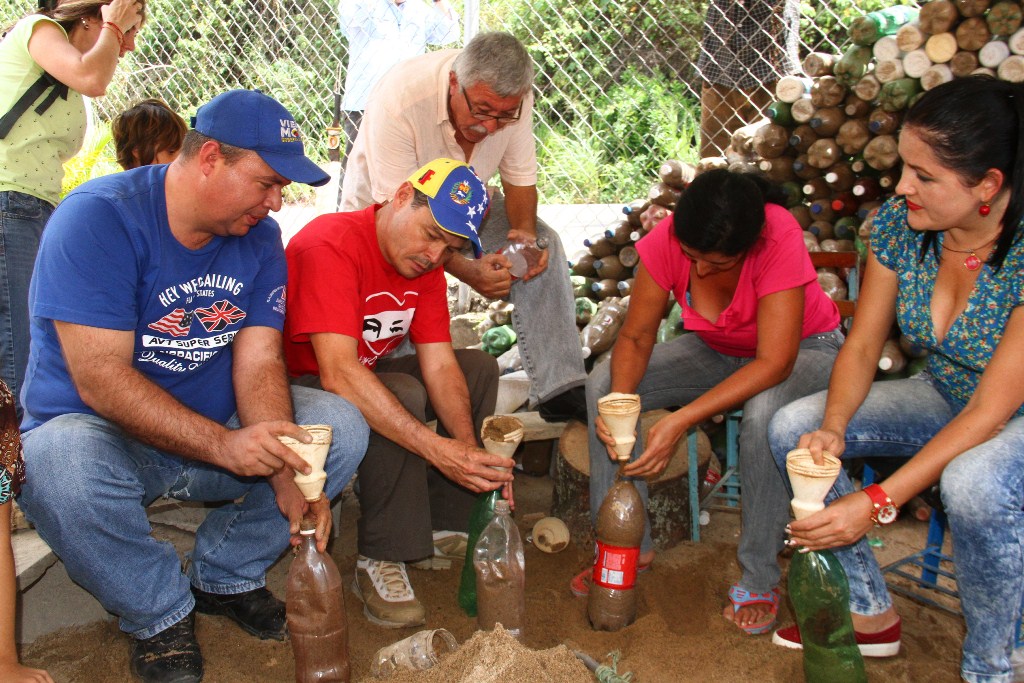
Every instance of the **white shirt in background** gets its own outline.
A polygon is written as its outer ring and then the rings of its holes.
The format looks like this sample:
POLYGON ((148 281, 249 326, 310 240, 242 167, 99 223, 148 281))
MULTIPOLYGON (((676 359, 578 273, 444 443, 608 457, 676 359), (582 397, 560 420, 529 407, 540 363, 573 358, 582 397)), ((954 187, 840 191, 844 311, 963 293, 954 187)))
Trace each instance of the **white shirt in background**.
POLYGON ((404 0, 400 5, 391 0, 341 0, 339 7, 339 17, 342 34, 349 40, 349 55, 342 109, 349 111, 364 111, 371 89, 389 69, 402 60, 424 53, 427 45, 443 45, 460 39, 459 16, 448 4, 447 0, 429 4, 421 0, 404 0))

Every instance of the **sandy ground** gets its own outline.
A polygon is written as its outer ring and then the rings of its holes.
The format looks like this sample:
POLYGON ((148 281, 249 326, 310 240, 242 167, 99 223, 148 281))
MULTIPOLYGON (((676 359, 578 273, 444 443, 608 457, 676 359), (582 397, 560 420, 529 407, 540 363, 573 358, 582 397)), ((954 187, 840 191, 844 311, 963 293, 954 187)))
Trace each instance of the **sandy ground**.
MULTIPOLYGON (((644 683, 668 682, 803 681, 800 654, 772 645, 769 635, 749 637, 721 617, 727 588, 740 574, 734 557, 740 517, 734 513, 714 512, 701 544, 683 543, 657 557, 653 570, 639 578, 639 617, 633 625, 617 633, 597 633, 590 629, 585 614, 586 600, 573 597, 567 588, 572 575, 591 560, 589 549, 572 546, 557 555, 546 555, 529 544, 526 549, 528 623, 523 644, 537 651, 564 644, 607 663, 609 651, 621 651, 618 671, 644 683)), ((904 619, 903 644, 899 657, 866 661, 870 681, 956 683, 964 628, 960 617, 897 596, 897 605, 904 619)), ((131 680, 128 668, 128 642, 112 619, 43 636, 21 653, 26 663, 47 668, 58 682, 118 682, 131 680)), ((199 615, 196 627, 206 663, 206 682, 287 682, 295 679, 289 644, 253 639, 224 618, 199 615)), ((461 561, 445 571, 410 571, 416 593, 427 607, 429 628, 446 628, 463 644, 473 636, 476 621, 462 614, 455 601, 461 561)), ((350 592, 346 592, 353 681, 369 679, 370 659, 378 648, 410 635, 418 629, 386 630, 368 623, 361 613, 362 605, 350 592)), ((548 511, 551 497, 551 479, 517 476, 517 519, 525 539, 531 520, 548 511)), ((902 519, 881 535, 881 547, 876 549, 883 564, 921 548, 928 525, 912 519, 902 519)), ((356 505, 350 499, 345 503, 342 535, 332 544, 332 553, 348 586, 354 571, 356 505)), ((549 675, 553 668, 524 668, 534 673, 494 677, 503 681, 568 680, 549 675)), ((289 557, 283 558, 269 574, 269 588, 282 597, 289 557)), ((156 534, 174 541, 179 548, 188 547, 188 534, 159 526, 156 534)), ((788 603, 780 612, 780 624, 793 623, 788 603)), ((422 680, 428 674, 416 674, 401 680, 422 680)))

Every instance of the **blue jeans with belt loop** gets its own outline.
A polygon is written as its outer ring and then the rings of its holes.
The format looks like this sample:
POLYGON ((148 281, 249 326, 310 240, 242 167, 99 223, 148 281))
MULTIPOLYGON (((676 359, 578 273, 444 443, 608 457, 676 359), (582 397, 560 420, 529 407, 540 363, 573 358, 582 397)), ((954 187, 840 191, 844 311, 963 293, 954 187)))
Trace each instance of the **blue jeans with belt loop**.
MULTIPOLYGON (((189 585, 214 594, 237 594, 265 586, 267 570, 289 545, 289 522, 278 509, 274 490, 264 477, 242 477, 215 466, 159 451, 128 436, 117 425, 91 414, 65 414, 23 434, 27 480, 18 501, 27 517, 65 565, 70 577, 94 596, 106 610, 120 617, 120 629, 139 639, 149 638, 187 617, 195 603, 189 585), (144 508, 162 495, 180 500, 233 501, 211 510, 198 529, 185 575, 173 544, 155 540, 144 508)), ((364 419, 352 404, 333 394, 303 387, 291 387, 297 424, 330 424, 334 432, 325 467, 327 475, 325 494, 333 499, 350 480, 364 455, 369 431, 364 419)), ((240 427, 236 415, 226 424, 230 428, 240 427)))
POLYGON ((30 332, 28 304, 29 286, 42 231, 54 208, 51 204, 34 196, 14 191, 0 192, 0 375, 14 394, 18 419, 22 417, 20 392, 23 385, 29 352, 30 332))
MULTIPOLYGON (((781 573, 777 558, 784 546, 784 529, 789 519, 789 505, 784 483, 769 450, 767 438, 768 422, 778 409, 797 398, 827 387, 833 363, 844 338, 839 329, 802 339, 794 369, 786 380, 748 399, 744 405, 739 438, 739 468, 742 478, 741 536, 737 553, 742 573, 739 586, 751 592, 766 593, 778 585, 781 573)), ((655 345, 646 372, 637 389, 643 411, 686 404, 695 400, 753 359, 722 354, 710 348, 696 334, 686 334, 674 340, 655 345)), ((590 484, 591 521, 596 524, 598 510, 614 480, 618 465, 608 457, 606 446, 599 440, 592 420, 588 428, 591 473, 590 484)), ((608 393, 610 385, 610 364, 604 363, 595 367, 587 382, 586 389, 589 415, 597 416, 596 400, 608 393)), ((645 553, 653 549, 649 519, 640 550, 645 553)), ((644 479, 633 479, 647 507, 648 488, 644 479)), ((639 429, 633 459, 644 451, 643 436, 639 429)))
MULTIPOLYGON (((1024 417, 1011 419, 999 434, 954 458, 944 469, 940 481, 942 499, 950 525, 958 588, 967 629, 961 667, 962 678, 971 683, 1009 683, 1013 677, 1009 659, 1016 641, 1015 626, 1022 613, 1024 593, 1024 417)), ((935 387, 931 376, 922 372, 909 379, 876 382, 846 429, 844 458, 891 456, 910 458, 956 416, 959 408, 948 403, 935 387)), ((847 574, 851 591, 851 610, 861 615, 880 614, 893 605, 879 566, 865 538, 856 543, 833 550, 847 574)), ((819 428, 825 408, 825 391, 787 405, 771 422, 768 439, 780 468, 785 472, 785 457, 801 435, 819 428)), ((825 500, 826 505, 855 489, 843 472, 825 500)))

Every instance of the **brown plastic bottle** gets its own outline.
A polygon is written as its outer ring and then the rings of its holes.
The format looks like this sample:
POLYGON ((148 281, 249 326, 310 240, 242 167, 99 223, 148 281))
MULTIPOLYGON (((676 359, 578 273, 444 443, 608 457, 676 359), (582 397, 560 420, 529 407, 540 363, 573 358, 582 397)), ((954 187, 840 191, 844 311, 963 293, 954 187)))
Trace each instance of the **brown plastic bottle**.
POLYGON ((596 535, 597 539, 597 551, 587 609, 589 621, 595 630, 616 631, 632 623, 636 616, 636 599, 635 584, 640 545, 643 537, 645 518, 642 499, 632 482, 625 480, 617 483, 609 490, 598 512, 596 535))
POLYGON ((330 557, 317 551, 314 522, 305 518, 301 524, 302 539, 288 572, 286 594, 286 619, 295 660, 295 683, 350 682, 347 630, 342 582, 338 569, 330 557))
POLYGON ((618 296, 618 280, 610 278, 604 278, 594 282, 592 286, 592 291, 594 296, 598 301, 602 301, 612 296, 618 296))
POLYGON ((627 245, 621 248, 618 254, 619 262, 626 268, 633 268, 639 263, 640 259, 639 254, 635 246, 627 245))
POLYGON ((676 159, 667 159, 659 168, 659 176, 662 182, 677 190, 683 191, 693 180, 695 176, 695 168, 691 165, 676 159))
POLYGON ((864 149, 864 157, 869 166, 879 171, 891 169, 899 161, 898 150, 898 144, 896 138, 890 135, 879 135, 871 140, 864 149))
POLYGON ((758 155, 766 159, 777 157, 781 155, 785 152, 788 145, 790 133, 784 126, 772 123, 768 123, 758 129, 754 138, 754 148, 758 155))
POLYGON ((819 137, 825 138, 834 136, 845 121, 846 117, 842 110, 837 107, 830 107, 816 110, 814 115, 808 123, 819 137))
POLYGON ((789 139, 789 145, 799 154, 806 153, 807 150, 819 137, 814 130, 809 124, 803 124, 793 129, 792 133, 789 139))
POLYGON ((612 296, 603 301, 589 323, 584 327, 580 334, 583 354, 583 358, 595 357, 611 347, 624 320, 628 304, 625 299, 612 296))
POLYGON ((815 80, 812 86, 810 96, 813 104, 818 108, 837 107, 844 101, 848 89, 833 76, 829 75, 825 75, 815 80))
POLYGON ((675 189, 663 182, 659 182, 652 185, 648 193, 648 198, 652 204, 656 204, 673 210, 681 195, 680 191, 675 189))
POLYGON ((863 150, 870 139, 871 133, 868 121, 862 118, 856 119, 849 119, 842 124, 839 129, 836 136, 836 141, 840 146, 845 155, 853 155, 863 150))
POLYGON ((596 257, 588 251, 585 251, 576 255, 573 260, 572 274, 587 277, 594 277, 596 274, 593 264, 597 257, 596 257))
POLYGON ((631 241, 630 236, 634 228, 626 219, 613 223, 605 232, 605 236, 609 239, 616 245, 624 245, 631 241))
POLYGON ((617 280, 624 276, 626 269, 616 254, 613 254, 603 257, 594 262, 594 266, 597 271, 598 275, 601 279, 607 279, 609 278, 617 280))
POLYGON ((822 138, 815 141, 808 150, 807 155, 808 163, 812 166, 818 169, 826 169, 834 165, 841 158, 841 152, 837 143, 833 138, 822 138))
POLYGON ((599 259, 616 252, 619 247, 601 233, 599 236, 585 239, 584 244, 595 258, 599 259))

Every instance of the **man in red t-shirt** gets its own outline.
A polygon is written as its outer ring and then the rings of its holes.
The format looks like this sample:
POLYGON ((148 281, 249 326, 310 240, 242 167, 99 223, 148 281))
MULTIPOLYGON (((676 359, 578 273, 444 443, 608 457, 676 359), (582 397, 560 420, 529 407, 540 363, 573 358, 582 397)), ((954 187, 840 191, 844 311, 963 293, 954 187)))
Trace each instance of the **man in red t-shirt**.
POLYGON ((483 418, 494 412, 498 382, 497 361, 479 350, 452 350, 443 262, 471 242, 476 258, 482 254, 477 233, 489 202, 485 187, 468 165, 449 159, 437 159, 418 170, 399 188, 392 201, 356 212, 329 214, 314 219, 289 242, 286 252, 289 273, 285 344, 289 371, 298 383, 317 386, 346 398, 360 409, 372 429, 367 454, 358 471, 358 493, 361 510, 358 533, 359 556, 354 587, 371 622, 389 627, 425 624, 425 609, 415 598, 404 564, 434 555, 433 530, 465 532, 476 492, 493 490, 512 480, 511 474, 493 467, 511 468, 514 462, 479 449, 477 438, 483 418), (387 357, 408 334, 417 353, 399 358, 387 357), (424 423, 437 419, 437 433, 424 423))

